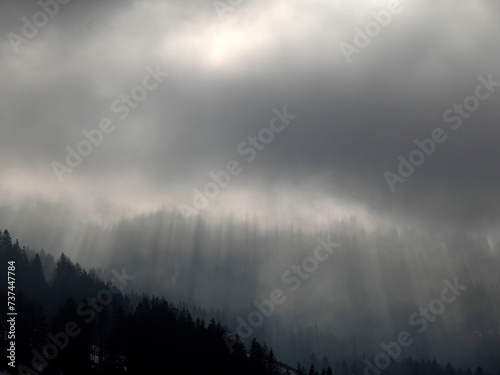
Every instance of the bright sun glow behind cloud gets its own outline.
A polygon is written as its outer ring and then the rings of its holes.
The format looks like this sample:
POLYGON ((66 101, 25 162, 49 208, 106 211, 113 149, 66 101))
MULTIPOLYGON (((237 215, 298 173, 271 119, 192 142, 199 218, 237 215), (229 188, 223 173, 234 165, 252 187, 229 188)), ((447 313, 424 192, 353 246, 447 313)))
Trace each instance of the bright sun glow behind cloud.
POLYGON ((217 18, 187 26, 172 35, 167 35, 162 42, 162 56, 167 60, 176 60, 181 59, 208 69, 230 68, 235 69, 237 64, 246 65, 255 55, 264 56, 281 43, 286 43, 310 38, 318 31, 314 19, 317 9, 305 12, 293 2, 278 1, 263 7, 253 4, 235 9, 233 14, 224 21, 217 18))
MULTIPOLYGON (((353 27, 364 18, 371 17, 371 12, 387 8, 389 2, 385 0, 339 0, 335 1, 313 0, 306 3, 295 0, 278 0, 264 6, 256 2, 250 2, 234 7, 224 20, 220 19, 214 9, 212 16, 183 25, 173 33, 166 34, 161 43, 161 56, 168 61, 177 61, 181 60, 189 65, 196 65, 204 69, 227 69, 233 71, 250 64, 254 58, 262 58, 276 50, 280 46, 302 44, 306 46, 313 40, 319 38, 331 39, 332 46, 337 42, 335 38, 345 23, 352 23, 353 27)), ((328 55, 330 51, 323 51, 328 55)))

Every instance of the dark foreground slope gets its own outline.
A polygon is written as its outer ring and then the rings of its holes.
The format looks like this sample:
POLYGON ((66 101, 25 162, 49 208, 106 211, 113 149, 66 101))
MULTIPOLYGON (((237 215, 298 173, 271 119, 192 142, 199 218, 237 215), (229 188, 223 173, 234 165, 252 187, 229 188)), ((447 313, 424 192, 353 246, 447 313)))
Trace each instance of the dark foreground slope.
MULTIPOLYGON (((188 310, 176 307, 162 298, 144 295, 140 298, 126 295, 126 288, 134 279, 123 270, 106 282, 99 278, 94 270, 88 272, 63 254, 58 260, 50 281, 46 281, 42 264, 45 253, 36 253, 21 247, 17 241, 13 244, 8 232, 4 231, 0 237, 0 263, 6 276, 9 265, 15 282, 9 282, 4 276, 0 289, 1 352, 4 353, 0 369, 15 374, 222 374, 275 374, 295 372, 307 373, 311 375, 322 374, 360 375, 364 373, 379 373, 365 368, 366 359, 361 356, 337 360, 330 365, 325 357, 321 363, 311 363, 307 369, 299 363, 292 367, 281 364, 270 349, 254 340, 248 349, 238 341, 230 340, 230 332, 212 318, 208 323, 201 319, 194 319, 188 310), (7 315, 14 312, 18 315, 7 315), (11 304, 7 304, 9 296, 11 304)), ((392 363, 382 374, 431 374, 436 375, 485 374, 479 366, 475 371, 455 369, 449 364, 442 366, 434 360, 406 360, 392 363)))

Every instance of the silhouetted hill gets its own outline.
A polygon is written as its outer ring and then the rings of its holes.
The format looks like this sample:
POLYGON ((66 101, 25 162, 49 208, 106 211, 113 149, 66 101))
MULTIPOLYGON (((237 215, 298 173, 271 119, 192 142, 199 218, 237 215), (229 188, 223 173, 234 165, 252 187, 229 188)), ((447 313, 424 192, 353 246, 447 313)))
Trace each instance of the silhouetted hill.
MULTIPOLYGON (((274 375, 293 372, 315 375, 362 375, 368 360, 373 363, 374 359, 355 355, 348 359, 335 360, 331 365, 326 357, 319 363, 312 354, 307 370, 299 361, 295 368, 281 363, 274 354, 273 350, 253 339, 247 349, 237 338, 233 339, 229 330, 212 318, 207 322, 199 317, 194 320, 188 309, 176 307, 164 298, 144 294, 135 305, 126 293, 126 286, 134 279, 123 271, 107 282, 98 277, 95 270, 87 271, 64 254, 57 260, 52 277, 47 282, 43 269, 41 257, 48 256, 20 247, 18 240, 13 243, 8 230, 0 235, 0 263, 6 268, 8 264, 15 275, 15 285, 3 278, 0 293, 3 302, 15 294, 15 309, 9 311, 6 302, 0 303, 1 348, 3 353, 8 352, 11 342, 15 342, 15 369, 3 360, 0 370, 24 374, 160 374, 214 374, 274 375), (16 311, 15 322, 15 337, 8 337, 10 326, 8 312, 16 311)), ((381 374, 393 374, 472 375, 471 370, 456 370, 449 364, 442 366, 433 359, 417 361, 410 358, 398 362, 392 361, 381 374)), ((473 374, 485 374, 479 366, 473 374)), ((369 373, 378 374, 378 370, 371 369, 369 373)))

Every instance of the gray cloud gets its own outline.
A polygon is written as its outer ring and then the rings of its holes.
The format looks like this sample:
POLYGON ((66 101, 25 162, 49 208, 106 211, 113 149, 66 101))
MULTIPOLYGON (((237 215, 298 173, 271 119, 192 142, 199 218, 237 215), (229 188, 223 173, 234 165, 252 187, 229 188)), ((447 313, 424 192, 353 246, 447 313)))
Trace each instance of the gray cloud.
MULTIPOLYGON (((475 92, 478 77, 491 75, 500 82, 499 55, 496 45, 498 4, 492 1, 429 1, 408 3, 372 43, 348 64, 338 46, 342 42, 354 43, 355 27, 363 27, 372 16, 363 9, 352 10, 338 2, 317 1, 305 4, 298 1, 279 1, 271 4, 248 0, 222 22, 210 3, 142 1, 70 2, 16 55, 6 38, 9 31, 20 33, 21 19, 39 10, 38 6, 8 2, 1 18, 0 71, 2 86, 0 93, 0 167, 11 179, 0 183, 4 194, 2 205, 14 206, 28 196, 89 211, 88 219, 98 216, 107 220, 158 208, 163 204, 190 203, 192 188, 199 188, 209 181, 208 172, 224 168, 228 160, 239 160, 244 170, 219 198, 230 206, 245 193, 247 205, 234 204, 235 210, 266 210, 264 203, 286 194, 298 208, 306 204, 308 195, 333 199, 341 208, 362 206, 366 213, 396 221, 407 219, 416 222, 488 228, 498 222, 498 167, 497 126, 499 91, 486 100, 456 132, 441 119, 446 109, 475 92), (112 119, 117 128, 60 184, 49 165, 52 161, 64 162, 66 145, 74 148, 83 138, 81 130, 96 128, 103 117, 112 119), (449 138, 392 194, 382 174, 386 171, 396 172, 400 153, 406 158, 415 148, 414 139, 428 138, 435 127, 444 128, 449 138), (268 124, 274 109, 285 107, 298 117, 250 164, 236 151, 239 144, 268 124), (111 109, 112 102, 142 82, 147 67, 159 65, 172 74, 123 122, 111 109), (111 200, 110 209, 104 214, 98 207, 111 200)), ((383 8, 384 2, 371 1, 374 9, 383 8)), ((269 204, 268 210, 282 209, 269 204)))

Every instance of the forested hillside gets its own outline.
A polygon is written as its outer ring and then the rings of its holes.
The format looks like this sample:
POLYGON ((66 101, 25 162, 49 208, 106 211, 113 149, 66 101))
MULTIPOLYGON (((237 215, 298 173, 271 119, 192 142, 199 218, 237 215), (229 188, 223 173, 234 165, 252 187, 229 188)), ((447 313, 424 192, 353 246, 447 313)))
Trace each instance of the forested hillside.
MULTIPOLYGON (((15 294, 16 327, 14 339, 8 339, 9 327, 6 302, 1 304, 0 323, 2 330, 2 353, 8 352, 11 341, 15 342, 15 370, 4 359, 1 369, 14 374, 145 374, 162 373, 171 374, 275 374, 296 372, 312 375, 321 374, 362 375, 366 366, 374 360, 359 354, 331 361, 325 356, 319 362, 313 353, 305 367, 299 360, 291 366, 281 363, 274 354, 273 350, 253 339, 247 348, 239 339, 233 339, 230 331, 212 318, 208 321, 194 317, 180 304, 176 306, 160 297, 134 294, 128 295, 126 289, 133 277, 123 274, 106 282, 97 277, 95 270, 87 271, 63 254, 59 257, 50 280, 46 281, 40 253, 21 247, 17 239, 14 243, 6 229, 0 237, 0 259, 2 265, 15 264, 15 287, 3 280, 0 292, 1 301, 7 301, 8 291, 15 294)), ((398 362, 393 361, 382 374, 431 374, 435 375, 486 374, 481 368, 456 370, 451 364, 442 365, 432 359, 416 361, 409 358, 398 362)), ((51 259, 45 252, 41 254, 49 264, 51 259)), ((196 315, 207 314, 200 309, 196 315)))

